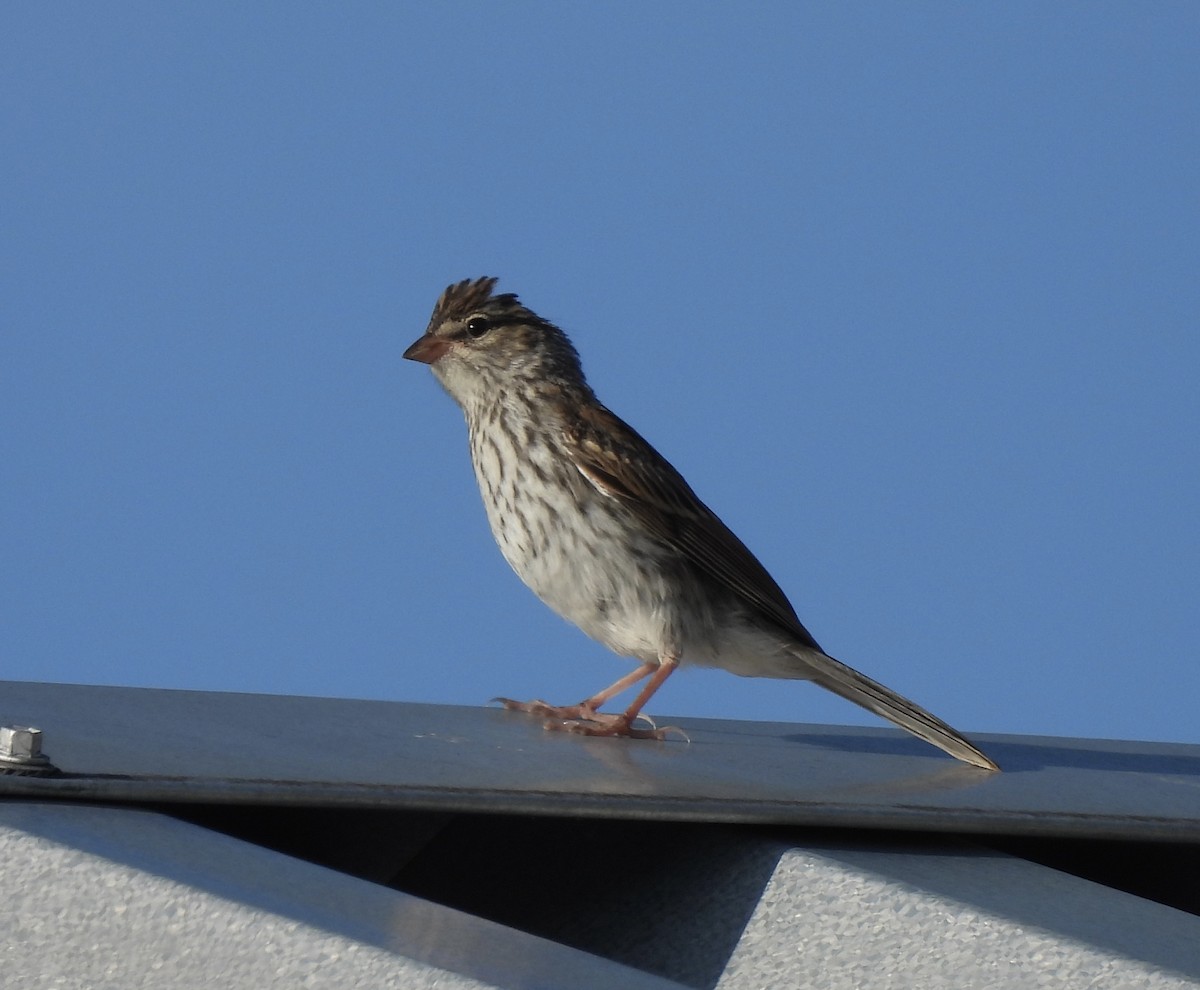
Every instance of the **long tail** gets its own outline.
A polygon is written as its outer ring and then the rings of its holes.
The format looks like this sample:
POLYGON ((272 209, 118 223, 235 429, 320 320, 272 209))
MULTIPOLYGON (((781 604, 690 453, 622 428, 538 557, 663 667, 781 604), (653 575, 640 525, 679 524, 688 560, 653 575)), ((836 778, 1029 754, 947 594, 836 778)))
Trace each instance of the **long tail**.
POLYGON ((815 654, 807 648, 796 653, 813 671, 810 681, 898 725, 963 762, 989 770, 1000 770, 996 764, 952 727, 924 709, 888 688, 835 659, 824 654, 815 654))

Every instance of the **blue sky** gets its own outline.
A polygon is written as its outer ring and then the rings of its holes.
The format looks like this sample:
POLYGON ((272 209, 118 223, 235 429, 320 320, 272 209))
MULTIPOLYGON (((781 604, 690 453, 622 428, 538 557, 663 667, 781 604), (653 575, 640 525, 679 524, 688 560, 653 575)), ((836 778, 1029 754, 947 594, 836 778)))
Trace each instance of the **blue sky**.
MULTIPOLYGON (((657 446, 768 566, 825 648, 966 730, 1197 742, 1198 409, 1200 8, 1193 3, 437 4, 144 3, 7 4, 0 13, 0 282, 4 300, 0 341, 0 676, 36 680, 483 704, 495 694, 575 702, 629 668, 549 612, 510 573, 491 541, 470 470, 461 415, 423 367, 400 360, 446 283, 487 273, 572 334, 599 396, 657 446)), ((649 710, 674 715, 879 725, 870 715, 811 686, 696 671, 675 676, 649 710)))

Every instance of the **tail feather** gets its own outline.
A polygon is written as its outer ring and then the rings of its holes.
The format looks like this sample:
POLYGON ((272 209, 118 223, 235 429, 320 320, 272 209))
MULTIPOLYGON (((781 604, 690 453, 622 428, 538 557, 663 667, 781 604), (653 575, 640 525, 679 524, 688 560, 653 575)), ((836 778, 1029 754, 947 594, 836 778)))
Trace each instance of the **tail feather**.
POLYGON ((924 709, 888 688, 824 653, 815 658, 810 650, 801 657, 813 670, 810 681, 894 723, 963 762, 989 770, 1000 770, 995 763, 952 727, 924 709))

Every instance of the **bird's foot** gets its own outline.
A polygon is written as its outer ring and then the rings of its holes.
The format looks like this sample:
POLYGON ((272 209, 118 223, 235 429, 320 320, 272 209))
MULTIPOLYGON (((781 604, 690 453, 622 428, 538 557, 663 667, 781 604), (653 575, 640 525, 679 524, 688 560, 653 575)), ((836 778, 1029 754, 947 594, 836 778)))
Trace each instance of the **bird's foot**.
POLYGON ((672 733, 677 733, 686 741, 691 741, 682 730, 675 726, 659 727, 647 716, 639 714, 634 719, 625 714, 613 714, 598 712, 585 701, 575 705, 555 706, 538 699, 527 702, 520 702, 505 698, 495 698, 506 710, 523 712, 545 718, 544 728, 553 731, 564 731, 583 735, 665 740, 672 733), (633 724, 639 721, 647 723, 650 728, 641 728, 633 724))
POLYGON ((677 733, 684 741, 691 742, 683 730, 675 726, 658 727, 646 716, 639 715, 634 721, 643 720, 650 724, 651 728, 639 728, 622 715, 608 715, 603 717, 604 721, 597 721, 572 719, 547 721, 544 726, 547 730, 556 730, 591 736, 665 740, 673 733, 677 733))
POLYGON ((539 699, 523 702, 501 697, 497 697, 490 700, 500 703, 505 709, 549 718, 566 720, 575 719, 593 720, 611 718, 615 716, 602 715, 583 702, 577 705, 555 706, 539 699))

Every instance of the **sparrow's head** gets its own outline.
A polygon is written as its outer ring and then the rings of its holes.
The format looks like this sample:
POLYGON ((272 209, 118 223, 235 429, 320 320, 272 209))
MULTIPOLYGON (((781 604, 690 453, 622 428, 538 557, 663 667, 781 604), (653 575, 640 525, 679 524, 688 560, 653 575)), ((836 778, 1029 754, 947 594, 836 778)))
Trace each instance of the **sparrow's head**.
POLYGON ((586 387, 577 351, 562 331, 521 304, 514 293, 494 294, 497 278, 485 277, 449 285, 438 300, 426 332, 404 351, 404 358, 429 364, 441 383, 456 401, 464 407, 497 398, 513 386, 544 382, 562 386, 586 387))

